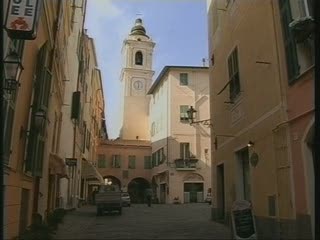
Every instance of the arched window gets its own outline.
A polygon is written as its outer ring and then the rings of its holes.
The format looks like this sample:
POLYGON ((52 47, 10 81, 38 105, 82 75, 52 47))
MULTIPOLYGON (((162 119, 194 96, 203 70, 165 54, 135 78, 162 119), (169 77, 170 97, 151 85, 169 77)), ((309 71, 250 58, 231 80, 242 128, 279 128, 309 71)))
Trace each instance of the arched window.
POLYGON ((135 64, 138 65, 143 65, 143 56, 141 51, 137 51, 139 52, 136 52, 135 57, 135 64))

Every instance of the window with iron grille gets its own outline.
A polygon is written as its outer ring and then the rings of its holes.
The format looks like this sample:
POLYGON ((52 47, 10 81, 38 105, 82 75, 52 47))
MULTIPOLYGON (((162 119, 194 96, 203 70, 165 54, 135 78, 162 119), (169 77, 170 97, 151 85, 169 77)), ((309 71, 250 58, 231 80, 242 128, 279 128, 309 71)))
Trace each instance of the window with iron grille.
POLYGON ((180 73, 180 85, 185 86, 189 85, 188 84, 188 73, 180 73))
POLYGON ((136 168, 135 163, 136 165, 136 156, 134 155, 129 155, 128 160, 128 168, 131 169, 135 169, 136 168))
POLYGON ((235 99, 240 93, 240 81, 239 70, 238 57, 238 53, 237 46, 233 51, 228 58, 228 62, 229 82, 229 96, 231 101, 235 100, 235 99))

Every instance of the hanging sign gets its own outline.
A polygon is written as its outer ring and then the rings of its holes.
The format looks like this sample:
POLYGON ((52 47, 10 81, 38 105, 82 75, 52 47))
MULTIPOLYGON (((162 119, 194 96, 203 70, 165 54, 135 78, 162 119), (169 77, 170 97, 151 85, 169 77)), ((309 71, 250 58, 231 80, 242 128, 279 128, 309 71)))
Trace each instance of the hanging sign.
POLYGON ((77 166, 77 158, 66 158, 66 165, 69 166, 77 166))
POLYGON ((231 215, 232 213, 232 223, 234 231, 235 239, 257 239, 256 228, 254 217, 252 212, 252 208, 251 203, 245 200, 238 200, 233 203, 232 210, 231 215))
POLYGON ((9 0, 6 17, 5 24, 5 28, 7 32, 9 37, 13 39, 19 39, 32 40, 36 38, 38 21, 40 13, 41 6, 42 0, 9 0))

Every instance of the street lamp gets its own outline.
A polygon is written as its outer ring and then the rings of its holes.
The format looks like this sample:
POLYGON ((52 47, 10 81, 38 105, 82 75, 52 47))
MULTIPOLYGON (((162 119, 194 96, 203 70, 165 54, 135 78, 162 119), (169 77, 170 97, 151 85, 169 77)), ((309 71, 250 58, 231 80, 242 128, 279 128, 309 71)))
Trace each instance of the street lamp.
POLYGON ((187 113, 190 124, 194 123, 195 114, 197 111, 192 107, 194 106, 190 106, 189 110, 187 110, 187 113))
POLYGON ((197 112, 193 107, 194 106, 190 106, 190 107, 187 111, 188 121, 189 119, 190 125, 195 124, 202 124, 210 127, 211 125, 212 127, 211 119, 200 120, 198 121, 194 121, 195 115, 196 111, 197 112))
POLYGON ((8 91, 9 95, 12 91, 15 91, 20 84, 19 81, 23 68, 20 57, 19 56, 14 50, 10 50, 9 54, 7 55, 3 61, 4 66, 5 78, 5 85, 4 89, 8 91))
POLYGON ((41 129, 45 123, 46 117, 46 112, 44 110, 40 109, 36 111, 34 115, 34 125, 37 130, 41 129))

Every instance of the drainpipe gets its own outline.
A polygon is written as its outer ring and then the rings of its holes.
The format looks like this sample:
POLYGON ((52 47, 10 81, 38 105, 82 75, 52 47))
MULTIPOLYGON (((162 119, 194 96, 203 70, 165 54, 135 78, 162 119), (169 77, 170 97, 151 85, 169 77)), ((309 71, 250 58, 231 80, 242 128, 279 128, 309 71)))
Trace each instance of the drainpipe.
POLYGON ((314 42, 315 50, 315 71, 314 88, 315 110, 315 123, 314 150, 314 158, 313 162, 314 166, 314 172, 315 194, 315 232, 314 239, 320 239, 320 210, 319 206, 320 198, 320 185, 318 184, 320 180, 320 132, 320 93, 320 47, 319 49, 320 43, 320 1, 316 0, 318 1, 314 1, 315 30, 314 34, 315 38, 315 44, 314 42))
MULTIPOLYGON (((0 164, 0 175, 5 177, 1 177, 0 182, 1 188, 0 186, 1 191, 4 195, 0 197, 0 206, 4 206, 4 200, 5 196, 4 185, 5 184, 3 180, 6 178, 4 174, 4 164, 0 164)), ((1 63, 0 66, 1 81, 0 86, 1 86, 0 97, 0 105, 2 109, 2 107, 4 103, 3 95, 4 93, 3 89, 4 79, 1 77, 3 76, 4 64, 1 63)), ((4 119, 4 114, 2 114, 0 118, 0 136, 3 136, 4 132, 4 126, 3 128, 4 119)), ((5 162, 3 157, 4 149, 3 144, 0 144, 0 160, 2 163, 5 162)), ((3 25, 3 11, 0 11, 0 21, 2 27, 3 25)), ((3 43, 4 37, 4 35, 1 31, 0 38, 0 42, 3 43)), ((2 216, 0 220, 1 227, 2 226, 4 226, 4 216, 2 216)), ((4 236, 3 231, 0 231, 0 239, 4 239, 4 236)), ((2 52, 1 59, 1 60, 4 59, 3 53, 2 52)), ((4 10, 4 2, 1 3, 1 4, 4 10)))

